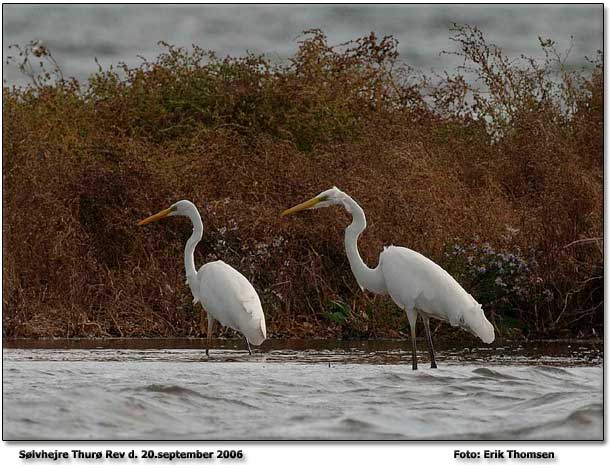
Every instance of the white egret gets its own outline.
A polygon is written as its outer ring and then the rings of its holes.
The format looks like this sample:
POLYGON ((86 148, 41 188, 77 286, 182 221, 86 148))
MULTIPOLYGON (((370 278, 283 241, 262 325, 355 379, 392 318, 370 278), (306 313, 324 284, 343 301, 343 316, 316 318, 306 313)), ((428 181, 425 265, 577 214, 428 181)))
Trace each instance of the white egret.
POLYGON ((251 283, 240 273, 232 267, 220 260, 205 264, 197 272, 194 262, 194 250, 202 238, 203 226, 200 215, 195 205, 187 200, 182 200, 175 203, 168 208, 139 222, 138 225, 144 225, 169 216, 184 216, 189 217, 193 225, 193 232, 186 244, 184 255, 187 282, 194 297, 193 304, 200 303, 207 313, 208 319, 207 342, 206 355, 209 355, 209 350, 214 320, 218 320, 222 325, 230 327, 238 331, 245 336, 249 353, 251 354, 250 343, 259 346, 266 338, 266 327, 264 315, 259 297, 251 283))
POLYGON ((352 271, 361 289, 384 295, 389 294, 393 301, 406 312, 411 331, 412 347, 412 368, 417 370, 416 339, 416 324, 418 315, 421 315, 426 332, 432 368, 436 368, 435 355, 429 325, 429 318, 434 318, 449 322, 453 326, 458 326, 472 333, 488 344, 494 341, 494 327, 486 318, 481 306, 470 294, 465 291, 451 275, 434 262, 419 253, 404 247, 391 246, 383 248, 377 268, 371 269, 364 263, 359 253, 357 245, 358 238, 366 227, 366 220, 362 208, 349 196, 334 186, 311 199, 282 212, 282 216, 288 215, 307 209, 323 208, 333 205, 341 205, 352 215, 353 221, 345 230, 345 248, 352 271))

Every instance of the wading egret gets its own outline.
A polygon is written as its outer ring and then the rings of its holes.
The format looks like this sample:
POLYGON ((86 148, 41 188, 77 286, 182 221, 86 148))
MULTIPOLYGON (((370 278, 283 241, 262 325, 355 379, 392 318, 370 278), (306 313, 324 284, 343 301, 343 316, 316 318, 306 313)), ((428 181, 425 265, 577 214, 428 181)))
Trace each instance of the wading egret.
POLYGON ((194 262, 194 251, 196 246, 202 238, 203 226, 200 215, 195 205, 187 200, 182 200, 175 203, 168 208, 139 222, 138 225, 145 225, 169 216, 186 216, 192 221, 193 231, 186 244, 184 255, 187 282, 194 297, 193 304, 200 303, 207 313, 208 319, 207 342, 206 355, 209 355, 209 350, 214 320, 218 320, 223 325, 238 331, 245 336, 249 353, 251 354, 250 343, 259 346, 266 338, 266 328, 264 315, 259 297, 251 283, 239 272, 224 262, 219 260, 205 264, 197 272, 194 262))
POLYGON ((361 289, 384 295, 389 294, 393 301, 406 312, 411 331, 412 347, 412 368, 417 370, 416 339, 416 325, 418 314, 422 317, 427 338, 432 368, 436 368, 435 356, 428 319, 434 318, 449 322, 453 326, 458 326, 477 336, 484 342, 490 344, 494 339, 494 327, 486 318, 480 304, 458 284, 454 278, 437 264, 419 253, 404 247, 391 246, 383 248, 377 268, 371 269, 364 263, 359 253, 357 244, 358 238, 366 227, 364 211, 352 198, 334 186, 311 199, 282 212, 282 217, 303 210, 327 207, 333 205, 341 205, 352 215, 353 221, 345 230, 345 248, 352 271, 361 289))

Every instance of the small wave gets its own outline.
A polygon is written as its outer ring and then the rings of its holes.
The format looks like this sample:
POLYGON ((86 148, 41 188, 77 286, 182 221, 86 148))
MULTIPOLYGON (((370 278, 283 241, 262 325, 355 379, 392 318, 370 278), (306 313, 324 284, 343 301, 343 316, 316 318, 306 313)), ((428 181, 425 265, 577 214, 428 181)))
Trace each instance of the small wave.
POLYGON ((351 417, 347 417, 339 420, 339 426, 343 429, 349 432, 356 432, 369 431, 376 428, 374 424, 368 422, 360 419, 356 419, 351 417))
POLYGON ((491 401, 496 400, 502 402, 510 401, 515 402, 522 400, 517 397, 508 395, 504 393, 494 393, 489 391, 473 390, 474 391, 467 394, 474 399, 479 398, 483 401, 491 401))
POLYGON ((512 406, 512 409, 515 410, 527 409, 544 407, 547 408, 550 404, 554 404, 559 402, 566 401, 570 402, 571 401, 578 396, 579 393, 575 392, 554 392, 550 393, 547 393, 537 397, 521 402, 517 403, 512 406))
POLYGON ((459 379, 455 377, 436 374, 430 374, 422 372, 419 372, 417 376, 417 382, 426 381, 442 384, 446 384, 457 380, 459 379))
POLYGON ((23 417, 19 419, 22 422, 28 424, 40 424, 40 422, 31 418, 27 417, 23 417))
POLYGON ((140 391, 161 393, 180 396, 190 396, 205 397, 196 391, 183 387, 175 385, 151 384, 146 386, 128 389, 134 391, 140 391))
POLYGON ((393 382, 403 382, 408 380, 409 378, 402 375, 394 372, 389 372, 391 373, 384 373, 382 377, 375 378, 377 381, 382 380, 393 382))
POLYGON ((276 386, 281 386, 289 388, 295 388, 299 387, 312 388, 313 386, 306 384, 301 385, 296 383, 285 381, 280 380, 278 379, 274 379, 272 383, 276 386))
POLYGON ((572 376, 572 374, 567 370, 563 368, 558 367, 549 365, 540 365, 533 367, 535 371, 540 371, 546 373, 554 373, 563 376, 572 376))
POLYGON ((473 373, 490 378, 504 379, 515 380, 520 380, 520 378, 515 376, 509 375, 498 371, 483 367, 479 368, 473 369, 473 373))
POLYGON ((258 406, 245 401, 233 398, 218 397, 204 394, 200 394, 200 397, 209 401, 215 402, 220 402, 232 405, 237 405, 242 407, 246 407, 250 409, 259 410, 262 408, 258 406))
POLYGON ((360 381, 352 379, 344 379, 343 382, 345 385, 356 388, 357 387, 362 386, 362 384, 360 381))
POLYGON ((363 387, 361 388, 357 388, 344 390, 343 393, 346 394, 352 394, 365 393, 369 393, 373 391, 374 390, 370 387, 363 387))
MULTIPOLYGON (((124 389, 123 391, 140 392, 161 393, 180 397, 184 399, 190 397, 195 397, 204 403, 217 404, 221 403, 243 407, 255 410, 260 410, 259 406, 253 404, 240 399, 225 397, 211 395, 207 393, 201 393, 188 388, 176 385, 151 384, 144 386, 124 389)), ((137 402, 137 399, 131 399, 132 402, 137 402)))
POLYGON ((288 417, 288 422, 302 422, 314 420, 315 418, 309 415, 299 414, 300 415, 295 415, 289 418, 288 417))
POLYGON ((267 397, 270 397, 276 399, 279 397, 283 397, 284 395, 285 394, 277 391, 266 390, 262 389, 256 392, 256 394, 267 397))
POLYGON ((603 435, 603 409, 602 404, 596 403, 581 408, 560 419, 555 419, 539 423, 504 429, 448 436, 441 438, 447 440, 552 440, 558 439, 569 440, 601 440, 603 435))
POLYGON ((598 403, 583 407, 571 413, 566 419, 566 423, 572 423, 576 425, 588 425, 601 420, 603 417, 603 405, 598 403))

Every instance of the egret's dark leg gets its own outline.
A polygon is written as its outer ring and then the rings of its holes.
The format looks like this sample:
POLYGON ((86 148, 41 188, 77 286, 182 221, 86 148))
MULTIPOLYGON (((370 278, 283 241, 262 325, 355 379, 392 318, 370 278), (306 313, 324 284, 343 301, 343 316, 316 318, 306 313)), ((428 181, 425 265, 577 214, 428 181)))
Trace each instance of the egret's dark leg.
POLYGON ((246 341, 249 354, 250 355, 252 355, 252 353, 249 342, 246 337, 245 339, 246 341))
POLYGON ((429 323, 429 318, 426 316, 422 316, 426 333, 428 343, 429 351, 431 362, 431 368, 437 368, 437 365, 435 359, 435 354, 431 335, 429 323))
POLYGON ((211 347, 211 343, 213 331, 213 325, 214 321, 210 314, 208 314, 208 320, 207 335, 207 339, 206 356, 210 357, 209 356, 209 348, 211 347))
POLYGON ((412 322, 410 318, 409 320, 411 332, 412 348, 412 368, 413 370, 417 370, 417 359, 416 336, 416 330, 417 314, 413 320, 412 322))
POLYGON ((207 317, 207 311, 206 313, 203 309, 200 313, 200 319, 199 323, 200 329, 200 333, 202 336, 205 332, 206 334, 206 328, 205 321, 207 317))

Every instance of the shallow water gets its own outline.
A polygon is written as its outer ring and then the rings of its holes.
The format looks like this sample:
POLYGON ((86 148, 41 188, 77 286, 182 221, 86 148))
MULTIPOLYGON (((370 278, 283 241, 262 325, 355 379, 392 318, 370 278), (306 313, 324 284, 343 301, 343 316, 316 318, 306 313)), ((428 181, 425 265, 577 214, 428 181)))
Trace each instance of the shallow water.
POLYGON ((209 362, 202 351, 202 340, 88 341, 4 341, 3 362, 3 439, 195 439, 365 439, 432 440, 445 439, 525 439, 602 440, 603 423, 601 346, 589 343, 561 341, 486 347, 460 348, 438 347, 439 368, 433 371, 421 353, 419 371, 411 371, 408 343, 391 341, 371 341, 348 343, 300 341, 268 341, 250 357, 239 341, 216 341, 209 362))

